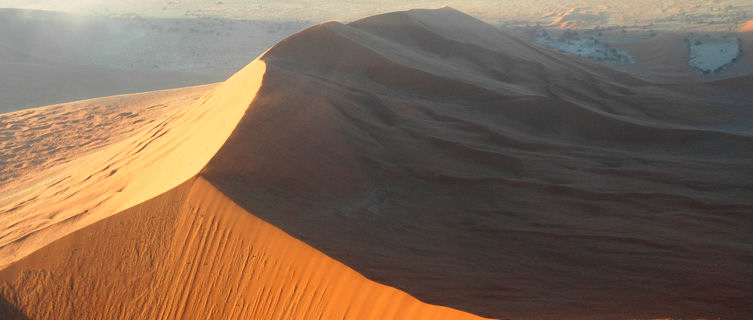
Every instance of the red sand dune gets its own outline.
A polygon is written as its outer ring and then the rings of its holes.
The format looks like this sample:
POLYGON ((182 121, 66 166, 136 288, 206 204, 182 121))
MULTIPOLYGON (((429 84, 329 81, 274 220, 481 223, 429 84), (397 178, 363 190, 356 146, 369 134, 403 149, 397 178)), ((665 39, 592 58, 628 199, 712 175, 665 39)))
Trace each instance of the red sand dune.
MULTIPOLYGON (((753 96, 733 79, 713 83, 656 85, 610 68, 541 49, 450 8, 392 13, 345 24, 333 22, 309 28, 279 43, 241 72, 217 87, 163 93, 164 107, 143 119, 157 119, 128 132, 117 116, 101 123, 114 137, 91 147, 73 145, 68 153, 46 155, 41 166, 32 158, 3 158, 6 167, 41 168, 18 176, 9 169, 2 190, 25 190, 2 200, 3 229, 0 309, 6 317, 123 318, 368 319, 475 318, 457 309, 488 317, 522 319, 592 319, 703 318, 744 319, 753 313, 753 250, 753 185, 753 137, 751 133, 753 96), (157 144, 146 152, 130 152, 151 142, 157 144), (118 159, 115 171, 100 159, 118 159), (181 107, 177 96, 196 100, 181 107)), ((0 134, 18 136, 31 143, 37 134, 15 135, 24 126, 41 133, 66 119, 64 106, 7 115, 3 122, 38 114, 46 115, 0 128, 0 134)), ((83 104, 77 109, 95 112, 95 106, 83 104)))

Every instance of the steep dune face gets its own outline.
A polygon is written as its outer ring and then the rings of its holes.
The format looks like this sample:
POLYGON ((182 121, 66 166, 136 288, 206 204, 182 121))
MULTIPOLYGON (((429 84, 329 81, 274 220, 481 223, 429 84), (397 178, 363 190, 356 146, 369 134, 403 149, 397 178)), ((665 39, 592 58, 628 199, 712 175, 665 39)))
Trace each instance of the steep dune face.
POLYGON ((31 319, 65 318, 70 319, 408 319, 482 319, 475 316, 448 308, 424 304, 399 290, 374 283, 347 267, 245 211, 204 180, 193 179, 166 193, 72 234, 14 264, 0 274, 0 280, 7 282, 0 290, 5 298, 31 319))
POLYGON ((478 22, 450 9, 389 14, 348 24, 330 23, 311 28, 281 42, 261 58, 269 65, 259 95, 224 146, 200 174, 248 210, 379 282, 398 287, 426 301, 494 317, 606 319, 673 317, 723 317, 738 319, 750 311, 753 274, 744 266, 753 256, 741 248, 750 245, 751 177, 751 96, 736 92, 722 92, 714 85, 655 86, 621 73, 537 49, 496 31, 462 40, 463 28, 435 27, 450 17, 463 26, 475 26, 478 22))
MULTIPOLYGON (((0 230, 0 266, 4 266, 75 230, 154 197, 176 186, 196 174, 220 148, 248 107, 260 85, 265 66, 262 61, 255 61, 222 84, 194 101, 179 100, 175 103, 183 108, 167 107, 167 114, 151 119, 156 120, 107 143, 99 148, 78 148, 74 145, 68 153, 54 149, 48 153, 32 149, 46 136, 51 136, 54 144, 65 143, 65 135, 59 142, 52 129, 45 133, 23 135, 15 143, 21 152, 32 152, 32 158, 17 158, 10 166, 34 164, 37 156, 43 161, 57 164, 34 172, 29 172, 15 180, 6 181, 0 189, 0 230)), ((67 121, 65 110, 52 110, 56 118, 47 119, 43 109, 20 112, 40 115, 24 123, 40 130, 49 129, 57 122, 67 121)), ((5 128, 6 133, 20 131, 12 124, 5 128)), ((110 118, 101 123, 105 128, 118 126, 108 124, 110 118)), ((102 136, 101 132, 94 132, 89 136, 102 136)), ((70 138, 81 142, 75 134, 70 138)), ((86 112, 79 112, 87 117, 86 112)))

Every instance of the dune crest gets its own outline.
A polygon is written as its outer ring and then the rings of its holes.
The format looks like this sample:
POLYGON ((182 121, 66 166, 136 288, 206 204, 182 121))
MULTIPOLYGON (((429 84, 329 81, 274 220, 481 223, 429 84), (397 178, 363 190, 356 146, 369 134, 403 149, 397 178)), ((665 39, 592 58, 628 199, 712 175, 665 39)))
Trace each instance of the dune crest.
POLYGON ((38 172, 31 172, 22 177, 22 181, 8 181, 1 187, 0 230, 4 230, 0 235, 0 268, 73 231, 154 197, 182 183, 197 173, 219 149, 233 130, 255 97, 265 71, 265 63, 255 60, 246 67, 200 99, 183 108, 177 108, 160 122, 155 122, 126 137, 64 163, 38 172))

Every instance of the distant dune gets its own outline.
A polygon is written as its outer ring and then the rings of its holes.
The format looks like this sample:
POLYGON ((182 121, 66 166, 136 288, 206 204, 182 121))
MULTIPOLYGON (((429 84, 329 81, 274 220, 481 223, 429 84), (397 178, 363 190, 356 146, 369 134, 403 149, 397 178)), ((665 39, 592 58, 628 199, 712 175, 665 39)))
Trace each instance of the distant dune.
POLYGON ((604 18, 598 15, 587 13, 580 12, 574 8, 569 9, 556 15, 555 19, 550 23, 550 26, 554 26, 565 29, 579 28, 594 25, 598 25, 602 23, 606 22, 604 18))
POLYGON ((739 32, 748 32, 753 31, 753 19, 742 24, 739 30, 739 32))
POLYGON ((753 312, 753 251, 753 184, 753 102, 747 77, 708 83, 655 83, 609 67, 544 49, 451 8, 390 13, 348 23, 327 22, 287 37, 222 84, 88 100, 0 115, 0 134, 4 142, 0 170, 0 314, 6 318, 145 319, 165 318, 286 319, 592 319, 711 318, 744 319, 753 312))
POLYGON ((752 20, 745 23, 741 26, 739 30, 741 42, 741 49, 743 52, 743 58, 747 59, 748 63, 753 64, 753 20, 752 20))

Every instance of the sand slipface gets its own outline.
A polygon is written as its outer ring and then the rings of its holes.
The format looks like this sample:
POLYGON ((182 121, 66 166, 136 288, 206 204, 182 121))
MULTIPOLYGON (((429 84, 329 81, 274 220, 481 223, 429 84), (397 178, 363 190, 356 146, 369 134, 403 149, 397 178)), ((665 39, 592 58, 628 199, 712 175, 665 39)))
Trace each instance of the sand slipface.
MULTIPOLYGON (((752 312, 753 275, 749 269, 753 202, 750 197, 753 168, 752 96, 727 83, 657 85, 614 69, 541 48, 450 8, 389 13, 346 24, 331 22, 312 27, 283 40, 221 86, 176 94, 175 102, 198 99, 182 108, 166 106, 145 119, 143 127, 130 133, 113 130, 113 136, 79 157, 46 155, 48 165, 20 166, 45 169, 22 175, 7 174, 3 196, 1 257, 6 267, 0 271, 0 309, 5 317, 131 318, 348 319, 474 319, 478 315, 493 318, 540 319, 715 318, 744 319, 752 312)), ((8 127, 14 131, 32 120, 23 120, 8 127)), ((114 118, 112 128, 129 122, 114 118)))

